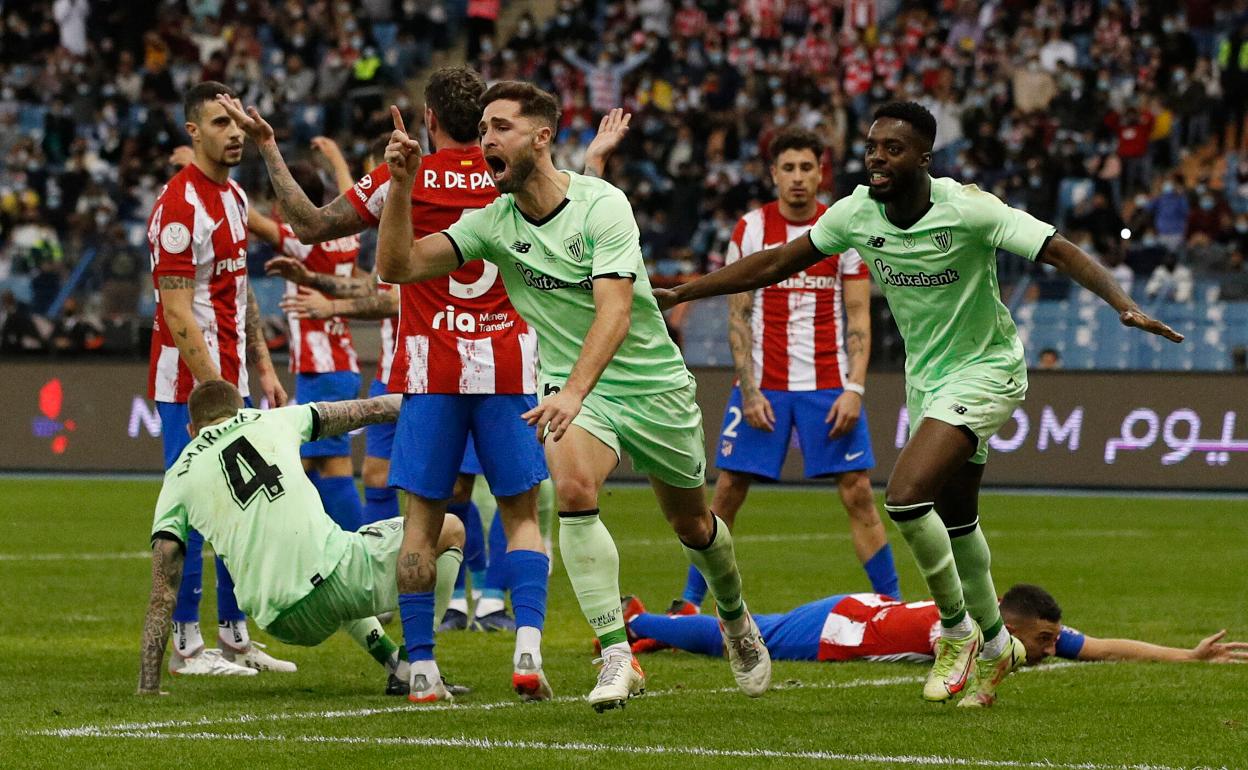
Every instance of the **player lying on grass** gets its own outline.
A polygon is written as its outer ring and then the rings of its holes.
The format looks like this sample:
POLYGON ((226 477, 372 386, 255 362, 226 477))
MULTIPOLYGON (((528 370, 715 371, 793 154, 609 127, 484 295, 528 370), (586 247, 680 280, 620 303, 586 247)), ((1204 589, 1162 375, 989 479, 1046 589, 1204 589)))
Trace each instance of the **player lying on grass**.
MULTIPOLYGON (((877 594, 838 594, 806 604, 786 613, 754 616, 774 660, 862 661, 932 661, 940 634, 939 610, 932 601, 901 603, 877 594)), ((1248 642, 1221 642, 1227 631, 1218 631, 1190 649, 1170 647, 1129 639, 1099 639, 1062 624, 1062 611, 1056 600, 1043 587, 1021 583, 1009 589, 998 604, 1008 631, 1026 647, 1025 663, 1032 666, 1051 656, 1080 661, 1136 661, 1248 663, 1248 642)), ((713 656, 722 656, 722 643, 715 618, 701 615, 674 616, 647 613, 638 598, 626 597, 622 604, 629 633, 635 644, 646 639, 665 646, 713 656)))
MULTIPOLYGON (((191 392, 188 404, 191 440, 167 472, 157 504, 152 532, 152 586, 142 634, 139 694, 157 694, 189 529, 200 531, 233 573, 239 604, 258 625, 280 641, 305 646, 317 646, 341 627, 389 671, 388 694, 407 694, 408 665, 374 616, 398 608, 395 571, 404 528, 401 518, 388 519, 352 532, 342 531, 325 512, 316 489, 303 471, 299 450, 303 443, 398 418, 401 396, 300 405, 265 411, 246 409, 237 387, 216 379, 201 383, 191 392)), ((462 558, 463 529, 457 518, 448 518, 442 530, 437 563, 439 601, 444 609, 462 558)))

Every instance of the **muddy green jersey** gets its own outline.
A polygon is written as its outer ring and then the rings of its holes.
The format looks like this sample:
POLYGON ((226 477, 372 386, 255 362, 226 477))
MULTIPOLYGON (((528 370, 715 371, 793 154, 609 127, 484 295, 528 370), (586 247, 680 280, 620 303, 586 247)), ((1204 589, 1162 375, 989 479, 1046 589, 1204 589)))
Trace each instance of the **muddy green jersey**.
POLYGON ((1021 343, 1009 312, 1001 302, 996 270, 996 254, 998 247, 1034 261, 1056 228, 1007 205, 991 194, 947 178, 931 179, 931 209, 909 229, 896 228, 884 215, 884 204, 871 198, 865 185, 827 209, 809 233, 815 248, 828 255, 856 248, 883 292, 905 343, 907 381, 910 386, 927 392, 974 366, 998 369, 1025 382, 1026 372, 1021 343))
POLYGON ((629 332, 593 390, 604 396, 646 395, 684 388, 691 380, 678 348, 671 339, 652 292, 639 243, 639 231, 630 205, 624 193, 604 180, 563 171, 571 178, 564 202, 541 221, 531 220, 518 209, 511 194, 502 195, 484 209, 467 214, 446 230, 462 260, 485 259, 499 266, 511 303, 538 334, 541 382, 565 382, 579 356, 585 336, 596 315, 592 285, 595 278, 624 276, 633 279, 633 297, 629 332))
POLYGON ((234 580, 238 605, 262 627, 309 593, 322 579, 329 577, 347 549, 351 535, 338 527, 325 513, 319 494, 304 472, 299 452, 301 443, 317 438, 319 417, 313 404, 267 410, 243 409, 232 419, 200 430, 166 473, 155 513, 152 538, 173 536, 185 544, 190 527, 198 530, 224 560, 234 580))

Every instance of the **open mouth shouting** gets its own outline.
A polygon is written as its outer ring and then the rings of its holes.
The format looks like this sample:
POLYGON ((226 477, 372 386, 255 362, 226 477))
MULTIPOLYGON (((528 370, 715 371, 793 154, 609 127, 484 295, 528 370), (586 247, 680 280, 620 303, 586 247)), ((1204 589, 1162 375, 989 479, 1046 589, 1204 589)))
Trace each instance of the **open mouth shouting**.
POLYGON ((496 185, 501 180, 505 178, 508 172, 508 165, 505 159, 498 155, 486 154, 485 160, 491 171, 492 177, 496 185))

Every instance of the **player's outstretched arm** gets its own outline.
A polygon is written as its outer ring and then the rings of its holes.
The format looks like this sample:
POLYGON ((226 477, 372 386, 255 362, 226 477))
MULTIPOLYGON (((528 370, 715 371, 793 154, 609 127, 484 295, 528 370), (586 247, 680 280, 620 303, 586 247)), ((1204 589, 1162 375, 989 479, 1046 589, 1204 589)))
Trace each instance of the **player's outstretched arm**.
POLYGON ((587 332, 578 358, 561 390, 540 402, 538 406, 522 415, 527 423, 536 427, 539 442, 548 435, 555 441, 560 440, 580 410, 584 399, 593 388, 627 336, 631 323, 631 313, 633 294, 633 280, 626 278, 604 278, 593 280, 595 316, 587 332))
POLYGON ((281 309, 299 319, 323 320, 335 316, 362 319, 377 319, 386 318, 396 315, 399 309, 399 300, 396 292, 386 290, 376 291, 371 295, 362 297, 340 298, 330 298, 306 288, 300 288, 297 294, 285 296, 281 302, 281 309))
POLYGON ((323 437, 337 435, 369 425, 397 420, 403 398, 398 393, 370 398, 331 402, 317 402, 314 407, 320 419, 319 437, 323 437))
POLYGON ((370 273, 361 275, 339 276, 327 273, 320 273, 308 270, 301 260, 291 257, 282 256, 270 259, 265 265, 266 274, 279 276, 298 285, 313 288, 334 297, 363 297, 373 294, 377 288, 377 276, 370 273))
POLYGON ((605 169, 610 158, 628 133, 631 114, 626 112, 621 108, 614 108, 602 118, 597 134, 586 148, 583 173, 588 176, 605 178, 605 169))
POLYGON ((1076 245, 1070 242, 1059 234, 1054 234, 1037 261, 1051 265, 1103 299, 1120 314, 1120 320, 1123 325, 1137 328, 1166 338, 1174 342, 1181 342, 1185 337, 1164 323, 1147 316, 1121 288, 1110 272, 1106 268, 1076 245))
POLYGON ((337 142, 327 136, 316 136, 311 141, 311 146, 325 160, 334 176, 336 185, 339 193, 344 195, 352 188, 354 181, 351 174, 349 165, 337 142))
POLYGON ((152 557, 151 590, 141 640, 141 667, 137 692, 141 695, 161 695, 160 684, 165 649, 171 629, 173 608, 175 604, 183 565, 182 547, 180 543, 165 539, 158 539, 153 543, 152 557))
POLYGON ((259 383, 263 394, 267 400, 270 407, 281 407, 287 403, 288 398, 273 366, 263 332, 262 323, 257 300, 249 284, 247 291, 246 324, 246 351, 247 363, 256 368, 260 376, 259 383))
POLYGON ((816 264, 827 256, 815 247, 808 234, 778 247, 759 251, 694 281, 684 284, 673 290, 656 289, 654 293, 661 309, 666 310, 678 304, 708 297, 750 291, 774 284, 801 270, 816 264))
POLYGON ((281 229, 277 222, 257 211, 254 206, 248 206, 248 230, 270 246, 280 251, 282 240, 281 229))
POLYGON ((459 259, 450 238, 441 233, 432 234, 414 242, 411 218, 411 193, 416 173, 421 165, 421 147, 407 133, 398 107, 392 106, 391 111, 394 129, 385 151, 384 158, 390 173, 392 187, 385 201, 379 223, 376 257, 378 277, 384 281, 397 284, 412 283, 449 274, 459 266, 459 259))
POLYGON ((220 373, 210 356, 203 333, 194 316, 193 302, 196 283, 194 278, 185 276, 162 275, 156 280, 163 317, 182 359, 197 382, 221 379, 220 373))
POLYGON ((1189 649, 1169 647, 1131 639, 1097 639, 1087 635, 1077 658, 1082 661, 1126 661, 1248 663, 1248 642, 1221 642, 1228 631, 1222 630, 1201 641, 1195 648, 1189 649))
POLYGON ((238 99, 219 94, 218 100, 230 116, 256 145, 266 165, 284 219, 303 243, 314 244, 357 233, 365 229, 365 222, 344 195, 340 195, 329 204, 320 208, 311 201, 291 174, 279 150, 272 127, 260 115, 254 106, 245 109, 238 99))

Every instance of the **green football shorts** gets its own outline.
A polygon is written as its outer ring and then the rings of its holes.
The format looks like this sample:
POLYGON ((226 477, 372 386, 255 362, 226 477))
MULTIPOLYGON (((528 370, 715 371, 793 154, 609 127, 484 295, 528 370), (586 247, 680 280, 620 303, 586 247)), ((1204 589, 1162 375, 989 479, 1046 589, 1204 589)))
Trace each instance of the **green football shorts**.
POLYGON ((706 461, 704 431, 701 411, 696 401, 696 382, 691 374, 688 384, 682 388, 662 393, 632 396, 605 396, 592 392, 583 400, 582 409, 572 423, 582 428, 611 448, 618 458, 626 451, 638 471, 677 488, 697 488, 703 485, 706 461))
POLYGON ((344 622, 373 616, 398 608, 397 561, 403 537, 403 518, 391 518, 363 527, 352 536, 351 545, 331 574, 296 604, 284 611, 264 630, 284 643, 303 646, 316 646, 338 630, 344 622))
POLYGON ((965 426, 978 438, 978 449, 970 461, 981 465, 987 461, 989 440, 1010 418, 1014 411, 1024 400, 1027 388, 1026 376, 987 367, 963 372, 931 391, 921 391, 907 385, 906 394, 910 436, 914 435, 923 419, 930 418, 956 426, 965 426))

